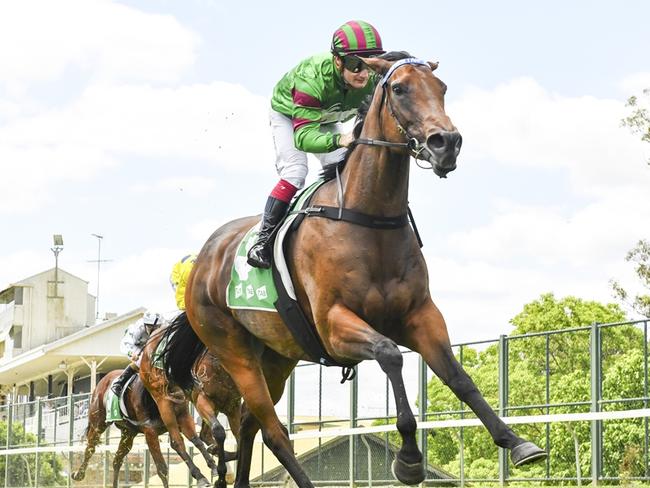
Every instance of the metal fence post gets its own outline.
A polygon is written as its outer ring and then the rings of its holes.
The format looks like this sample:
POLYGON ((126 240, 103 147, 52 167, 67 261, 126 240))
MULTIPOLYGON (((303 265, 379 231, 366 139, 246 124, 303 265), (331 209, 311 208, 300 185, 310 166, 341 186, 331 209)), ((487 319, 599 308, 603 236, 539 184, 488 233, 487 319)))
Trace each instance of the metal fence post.
MULTIPOLYGON (((40 447, 41 443, 42 419, 42 404, 41 399, 39 396, 36 400, 37 422, 36 421, 37 427, 36 448, 40 447)), ((34 486, 39 487, 40 461, 40 453, 37 448, 35 455, 35 465, 34 486)))
MULTIPOLYGON (((648 321, 643 322, 643 408, 648 408, 648 321)), ((645 462, 645 474, 647 477, 650 473, 650 463, 648 460, 648 437, 650 436, 650 432, 648 428, 648 417, 643 418, 643 426, 645 430, 645 438, 643 442, 643 458, 645 462)))
POLYGON ((150 452, 148 446, 147 447, 144 452, 143 463, 144 461, 143 472, 144 484, 144 488, 149 488, 150 470, 150 452))
MULTIPOLYGON (((68 435, 68 446, 73 446, 74 428, 74 398, 73 393, 71 388, 69 388, 68 395, 68 420, 69 424, 68 435)), ((67 478, 67 484, 68 488, 72 487, 72 478, 71 478, 73 462, 73 454, 72 450, 68 450, 68 460, 69 466, 67 478)))
MULTIPOLYGON (((357 426, 358 389, 358 374, 356 374, 350 383, 350 410, 349 414, 350 416, 349 427, 353 428, 357 426)), ((356 459, 355 439, 353 435, 349 435, 349 474, 350 478, 349 483, 350 488, 354 488, 356 485, 355 477, 356 459)))
MULTIPOLYGON (((499 416, 503 417, 507 416, 508 393, 508 344, 506 335, 499 336, 499 346, 498 382, 499 408, 499 416)), ((508 475, 508 463, 507 450, 503 448, 498 448, 499 481, 502 486, 505 485, 508 475)))
MULTIPOLYGON (((423 358, 419 355, 418 359, 419 365, 418 375, 419 393, 419 405, 418 418, 419 422, 425 422, 427 418, 428 399, 427 394, 428 394, 427 387, 427 377, 428 367, 423 358)), ((421 451, 423 456, 423 460, 426 467, 428 462, 427 443, 427 437, 425 429, 418 429, 419 442, 421 451)), ((424 486, 425 481, 423 481, 420 486, 424 486)))
POLYGON ((4 484, 5 488, 9 487, 9 471, 10 457, 8 451, 11 445, 12 430, 13 414, 13 404, 16 398, 15 387, 11 394, 11 400, 8 406, 7 411, 7 430, 6 445, 7 453, 5 457, 5 482, 4 484))
POLYGON ((287 389, 287 427, 290 434, 295 433, 295 368, 291 373, 289 379, 287 389))
MULTIPOLYGON (((600 412, 601 388, 601 342, 600 329, 597 323, 591 325, 590 342, 590 348, 591 394, 591 412, 600 412)), ((591 420, 591 466, 592 484, 597 486, 601 472, 602 454, 602 421, 596 420, 591 420)))

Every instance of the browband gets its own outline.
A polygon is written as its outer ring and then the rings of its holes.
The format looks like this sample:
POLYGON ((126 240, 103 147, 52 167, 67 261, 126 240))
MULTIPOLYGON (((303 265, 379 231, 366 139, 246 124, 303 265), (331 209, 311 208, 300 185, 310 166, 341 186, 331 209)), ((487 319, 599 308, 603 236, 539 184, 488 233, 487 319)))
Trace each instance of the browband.
POLYGON ((381 81, 381 85, 384 86, 397 68, 406 64, 424 65, 425 66, 430 67, 429 63, 423 60, 416 58, 410 57, 412 58, 406 58, 399 60, 393 64, 384 76, 381 81))

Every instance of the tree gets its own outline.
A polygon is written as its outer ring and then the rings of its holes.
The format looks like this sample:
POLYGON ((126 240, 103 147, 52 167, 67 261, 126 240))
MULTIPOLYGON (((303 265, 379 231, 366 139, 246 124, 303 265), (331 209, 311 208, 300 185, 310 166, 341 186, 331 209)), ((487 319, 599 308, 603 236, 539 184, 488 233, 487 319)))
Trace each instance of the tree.
MULTIPOLYGON (((15 486, 22 487, 35 486, 36 454, 20 454, 8 457, 9 469, 5 470, 6 456, 0 456, 0 486, 15 486), (7 471, 9 479, 5 481, 5 471, 7 471)), ((62 475, 63 465, 58 455, 54 453, 41 453, 39 460, 39 486, 55 486, 65 484, 65 479, 62 475)), ((36 445, 36 436, 25 432, 22 424, 14 423, 12 427, 12 432, 10 445, 15 446, 36 445)), ((0 424, 0 445, 6 445, 7 437, 7 423, 3 421, 0 424)))
MULTIPOLYGON (((644 105, 644 101, 639 99, 637 96, 631 96, 628 100, 626 106, 630 107, 633 109, 630 115, 621 120, 622 126, 627 127, 632 133, 640 135, 642 141, 650 143, 650 112, 644 105)), ((650 87, 642 91, 645 98, 645 105, 650 105, 650 87)), ((650 160, 648 160, 648 164, 650 164, 650 160)))
MULTIPOLYGON (((650 110, 646 107, 650 106, 650 88, 642 91, 646 100, 640 101, 635 95, 628 99, 627 106, 633 109, 630 115, 621 120, 622 126, 627 127, 632 133, 640 135, 642 141, 650 143, 650 110)), ((641 239, 636 246, 627 253, 626 261, 634 263, 636 273, 645 289, 650 290, 650 241, 641 239)), ((611 280, 610 284, 617 298, 632 309, 643 316, 650 317, 650 294, 631 296, 616 280, 611 280)), ((650 158, 647 163, 650 164, 650 158)))
MULTIPOLYGON (((550 403, 563 405, 551 408, 550 413, 589 412, 590 392, 590 329, 529 337, 516 337, 525 334, 576 328, 598 323, 619 322, 625 320, 625 314, 618 304, 603 304, 571 297, 556 299, 553 294, 545 294, 524 307, 511 321, 515 328, 508 342, 509 406, 532 406, 526 409, 516 410, 509 415, 544 414, 546 409, 538 406, 546 403, 546 374, 548 370, 550 403), (546 352, 548 340, 548 360, 546 352)), ((601 328, 602 344, 603 398, 608 399, 643 397, 643 333, 633 325, 601 328)), ((552 424, 549 429, 551 475, 556 477, 588 476, 591 462, 589 422, 567 423, 552 424)), ((632 450, 629 446, 643 446, 644 432, 641 421, 605 422, 604 429, 604 475, 617 476, 624 471, 628 477, 643 474, 642 450, 632 450)), ((484 428, 464 429, 465 473, 468 478, 496 478, 498 474, 497 450, 484 428)), ((491 405, 496 408, 498 404, 498 347, 494 345, 481 352, 463 348, 463 365, 491 405)), ((451 472, 459 472, 459 438, 451 429, 439 429, 428 444, 431 462, 451 472)), ((434 378, 428 385, 429 413, 445 410, 458 410, 461 404, 440 381, 434 378)), ((517 425, 517 433, 543 446, 546 441, 546 426, 542 424, 517 425)), ((544 477, 546 467, 542 464, 512 470, 512 476, 544 477)), ((638 407, 614 405, 617 409, 638 407)))
MULTIPOLYGON (((650 291, 650 242, 646 240, 640 240, 634 248, 627 253, 626 257, 626 261, 634 263, 635 267, 635 271, 643 287, 650 291)), ((638 294, 632 297, 617 281, 613 280, 610 283, 617 298, 642 316, 650 318, 650 294, 638 294)))

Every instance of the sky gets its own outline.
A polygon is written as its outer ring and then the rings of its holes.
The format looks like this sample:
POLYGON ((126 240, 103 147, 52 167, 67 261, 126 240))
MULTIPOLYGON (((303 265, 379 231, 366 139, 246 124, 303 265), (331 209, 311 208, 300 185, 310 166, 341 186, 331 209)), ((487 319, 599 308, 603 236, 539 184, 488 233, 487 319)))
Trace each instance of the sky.
MULTIPOLYGON (((626 99, 650 86, 649 2, 574 1, 417 2, 403 7, 384 0, 350 2, 336 7, 281 1, 266 2, 57 0, 0 2, 0 288, 53 266, 52 234, 62 234, 65 246, 58 265, 89 282, 89 293, 96 294, 99 277, 99 312, 125 313, 140 306, 167 313, 176 308, 168 279, 173 263, 189 252, 197 252, 214 229, 234 218, 259 213, 277 178, 268 120, 269 97, 275 83, 300 59, 328 49, 333 30, 349 19, 363 19, 376 25, 388 50, 403 50, 440 64, 436 74, 447 84, 446 111, 465 138, 457 170, 443 180, 411 163, 410 203, 425 245, 432 297, 444 314, 453 343, 491 339, 513 331, 509 320, 544 292, 612 302, 611 278, 634 290, 637 285, 631 264, 624 261, 627 251, 648 234, 650 219, 650 146, 621 126, 626 99), (100 274, 97 265, 99 240, 91 234, 102 235, 100 274)), ((315 180, 319 166, 313 160, 308 181, 315 180)))

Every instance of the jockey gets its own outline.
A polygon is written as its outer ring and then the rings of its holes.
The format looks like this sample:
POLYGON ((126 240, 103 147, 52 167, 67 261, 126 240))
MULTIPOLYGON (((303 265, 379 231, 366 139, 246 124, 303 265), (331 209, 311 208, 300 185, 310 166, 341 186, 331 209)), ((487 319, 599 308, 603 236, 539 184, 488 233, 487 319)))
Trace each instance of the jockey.
POLYGON ((191 270, 197 258, 197 256, 193 254, 185 256, 179 261, 174 264, 170 277, 170 282, 175 294, 176 303, 179 310, 184 311, 185 309, 185 294, 186 284, 191 270))
POLYGON ((360 58, 383 54, 382 41, 376 29, 366 21, 348 21, 333 33, 331 52, 314 55, 304 60, 283 76, 274 89, 271 101, 270 120, 276 155, 276 169, 280 178, 267 200, 256 243, 249 249, 247 262, 253 267, 269 268, 271 261, 270 243, 275 230, 286 214, 291 200, 297 191, 304 186, 308 170, 307 153, 315 153, 323 166, 339 162, 354 139, 353 133, 341 134, 341 124, 355 116, 363 99, 373 92, 377 80, 360 58))
POLYGON ((114 383, 111 390, 119 397, 125 385, 130 378, 139 371, 140 361, 140 354, 150 336, 154 330, 163 325, 164 320, 160 314, 149 313, 145 313, 142 318, 130 325, 127 329, 121 341, 120 350, 130 358, 132 362, 127 366, 119 377, 114 383))

